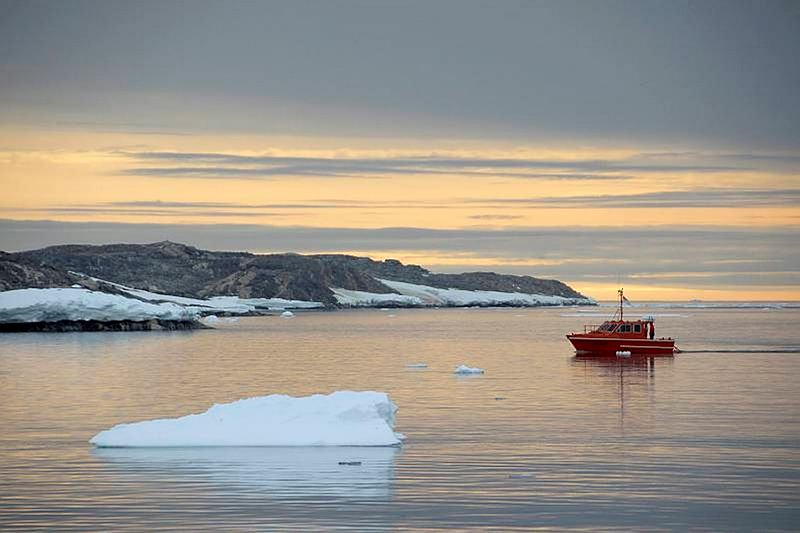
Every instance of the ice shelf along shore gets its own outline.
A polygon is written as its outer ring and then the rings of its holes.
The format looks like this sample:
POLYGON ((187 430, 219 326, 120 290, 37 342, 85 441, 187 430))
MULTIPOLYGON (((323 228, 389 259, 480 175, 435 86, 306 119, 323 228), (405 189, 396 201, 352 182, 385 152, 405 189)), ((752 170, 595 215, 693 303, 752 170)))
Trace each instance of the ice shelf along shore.
POLYGON ((127 297, 79 288, 52 288, 40 289, 32 288, 0 292, 0 323, 24 323, 74 321, 135 321, 158 320, 187 321, 196 319, 198 314, 193 310, 174 303, 150 303, 127 297))
POLYGON ((225 404, 216 404, 205 412, 172 419, 163 419, 121 424, 97 434, 89 441, 97 447, 181 447, 204 446, 394 446, 400 444, 402 436, 394 431, 396 406, 386 393, 366 391, 338 391, 327 395, 318 394, 304 397, 273 395, 245 399, 225 404))
POLYGON ((352 307, 377 307, 390 305, 401 307, 431 307, 435 306, 454 307, 485 306, 514 306, 527 307, 596 304, 594 300, 586 298, 575 298, 515 292, 468 290, 449 288, 440 288, 403 282, 379 279, 381 283, 396 292, 383 294, 334 288, 332 290, 339 304, 352 307))
POLYGON ((355 307, 381 307, 385 306, 404 307, 420 307, 425 305, 422 300, 414 296, 409 296, 393 293, 386 293, 386 294, 336 288, 332 288, 335 298, 340 305, 355 307))

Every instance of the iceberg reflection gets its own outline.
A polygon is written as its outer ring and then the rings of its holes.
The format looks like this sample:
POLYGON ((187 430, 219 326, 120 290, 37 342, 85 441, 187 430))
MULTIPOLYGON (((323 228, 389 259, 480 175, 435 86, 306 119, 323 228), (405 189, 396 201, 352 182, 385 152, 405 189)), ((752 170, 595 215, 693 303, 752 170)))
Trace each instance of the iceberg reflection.
POLYGON ((393 482, 395 457, 400 452, 398 447, 189 447, 185 448, 94 448, 92 453, 110 466, 125 473, 148 476, 153 482, 162 477, 174 482, 186 478, 196 482, 198 478, 238 490, 265 491, 275 498, 292 498, 314 496, 326 496, 378 500, 389 499, 393 482))

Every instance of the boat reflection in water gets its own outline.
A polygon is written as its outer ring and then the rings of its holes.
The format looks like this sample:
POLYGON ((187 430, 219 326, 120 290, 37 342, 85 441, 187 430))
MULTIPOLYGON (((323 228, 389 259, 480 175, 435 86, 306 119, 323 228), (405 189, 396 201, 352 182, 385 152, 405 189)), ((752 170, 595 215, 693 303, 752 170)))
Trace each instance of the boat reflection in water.
POLYGON ((577 354, 572 358, 571 363, 576 376, 588 382, 599 386, 593 394, 598 401, 604 397, 611 401, 614 397, 619 405, 619 418, 620 428, 624 429, 626 417, 630 422, 642 423, 653 415, 649 408, 655 406, 655 393, 656 365, 663 371, 672 366, 674 359, 655 356, 642 356, 624 357, 577 354))
POLYGON ((186 447, 182 448, 95 448, 92 453, 110 467, 125 475, 145 477, 147 482, 203 481, 214 485, 216 490, 229 491, 233 493, 252 492, 266 493, 273 498, 302 498, 328 496, 375 501, 385 501, 391 498, 396 455, 401 451, 396 447, 186 447))

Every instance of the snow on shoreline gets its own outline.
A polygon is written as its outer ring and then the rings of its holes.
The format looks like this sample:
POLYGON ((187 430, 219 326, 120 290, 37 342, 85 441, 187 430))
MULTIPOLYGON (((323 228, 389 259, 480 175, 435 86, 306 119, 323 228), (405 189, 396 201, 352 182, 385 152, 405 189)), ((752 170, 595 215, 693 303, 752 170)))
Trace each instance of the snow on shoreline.
POLYGON ((193 310, 174 303, 155 304, 117 295, 93 291, 82 288, 50 288, 40 289, 32 288, 0 292, 0 323, 24 323, 70 321, 142 321, 155 319, 184 321, 198 319, 198 313, 193 310))
POLYGON ((428 286, 382 279, 378 279, 381 283, 394 290, 396 293, 383 294, 332 288, 339 304, 352 307, 378 307, 388 305, 411 307, 431 307, 435 306, 456 307, 484 306, 518 306, 522 307, 578 305, 583 304, 595 304, 595 300, 582 298, 569 298, 558 296, 512 292, 469 290, 449 288, 445 289, 428 286))
POLYGON ((422 300, 414 296, 407 296, 395 293, 384 294, 338 288, 331 288, 338 303, 342 305, 353 307, 382 307, 387 305, 407 307, 416 307, 425 305, 422 300))
POLYGON ((94 436, 89 442, 99 447, 177 447, 200 446, 394 446, 400 444, 402 436, 394 431, 396 406, 385 392, 370 392, 338 391, 327 395, 317 394, 304 397, 273 395, 245 399, 225 404, 216 404, 202 414, 192 414, 178 418, 153 420, 117 425, 94 436))
POLYGON ((379 279, 380 282, 403 295, 417 297, 428 305, 459 306, 476 306, 509 305, 528 306, 569 305, 595 303, 591 300, 579 298, 570 298, 537 294, 531 294, 516 292, 486 291, 476 291, 450 288, 446 289, 408 283, 379 279))
MULTIPOLYGON (((197 320, 200 316, 221 314, 240 315, 268 311, 282 311, 285 317, 291 316, 288 309, 315 309, 325 307, 321 302, 292 300, 277 298, 241 298, 234 296, 220 296, 203 299, 156 293, 94 278, 89 278, 113 286, 131 297, 106 293, 78 287, 43 289, 22 289, 0 292, 0 323, 19 323, 77 321, 143 321, 155 319, 176 321, 197 320)), ((456 289, 443 289, 409 283, 379 280, 396 293, 382 294, 336 288, 331 289, 340 305, 347 307, 455 307, 511 305, 516 306, 568 305, 594 303, 587 299, 572 299, 555 296, 491 291, 472 291, 456 289)))

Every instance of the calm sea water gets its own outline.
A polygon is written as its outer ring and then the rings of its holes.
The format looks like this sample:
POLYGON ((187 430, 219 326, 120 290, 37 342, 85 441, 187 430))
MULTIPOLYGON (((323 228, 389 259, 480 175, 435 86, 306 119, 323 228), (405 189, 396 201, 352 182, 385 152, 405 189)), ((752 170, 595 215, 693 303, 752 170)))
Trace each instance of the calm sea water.
POLYGON ((524 529, 796 530, 800 525, 800 353, 768 353, 800 347, 800 310, 693 310, 657 308, 659 334, 673 334, 685 350, 744 350, 740 353, 684 353, 672 359, 595 361, 575 358, 563 333, 602 318, 572 309, 474 309, 317 312, 286 319, 275 317, 245 318, 212 331, 118 333, 2 334, 0 343, 0 529, 149 530, 158 528, 232 531, 353 528, 363 530, 447 528, 524 529), (87 442, 95 433, 118 423, 204 411, 213 403, 272 393, 300 395, 343 389, 388 391, 400 407, 397 429, 409 437, 403 448, 311 448, 93 449, 87 442), (487 369, 484 376, 457 377, 452 368, 462 363, 487 369), (407 364, 426 361, 428 369, 407 369, 407 364), (362 466, 339 466, 342 460, 362 460, 362 466))

